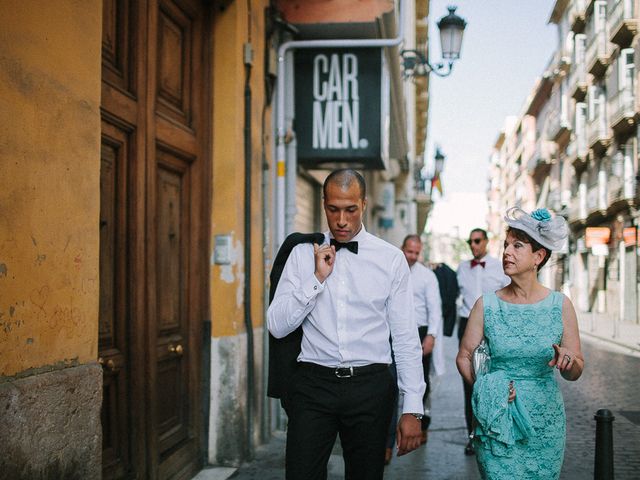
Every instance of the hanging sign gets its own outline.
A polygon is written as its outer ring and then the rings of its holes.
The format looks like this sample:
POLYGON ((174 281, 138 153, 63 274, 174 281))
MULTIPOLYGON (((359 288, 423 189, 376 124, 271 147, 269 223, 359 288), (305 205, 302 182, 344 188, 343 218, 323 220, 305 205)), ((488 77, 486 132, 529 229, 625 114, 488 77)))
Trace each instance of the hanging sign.
POLYGON ((625 227, 623 230, 623 238, 625 246, 632 246, 636 245, 636 227, 625 227))
POLYGON ((608 245, 610 239, 610 235, 611 231, 608 227, 587 227, 585 231, 586 242, 586 246, 590 248, 596 245, 608 245))
POLYGON ((333 168, 332 164, 353 164, 356 168, 384 169, 384 154, 382 146, 386 143, 383 138, 383 119, 385 115, 383 101, 383 71, 382 48, 337 48, 333 49, 300 49, 295 52, 295 115, 294 128, 296 133, 298 162, 308 167, 333 168))

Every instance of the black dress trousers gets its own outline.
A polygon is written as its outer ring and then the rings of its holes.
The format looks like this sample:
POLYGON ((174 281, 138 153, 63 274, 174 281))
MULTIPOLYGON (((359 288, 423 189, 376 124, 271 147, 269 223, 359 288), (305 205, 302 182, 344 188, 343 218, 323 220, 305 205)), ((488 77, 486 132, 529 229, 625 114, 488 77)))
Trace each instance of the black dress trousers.
MULTIPOLYGON (((427 355, 422 355, 423 376, 425 383, 426 388, 423 397, 423 406, 427 400, 430 393, 430 368, 432 355, 431 353, 427 355)), ((427 325, 422 327, 418 327, 418 333, 421 345, 428 333, 428 329, 427 325)), ((426 415, 425 415, 421 422, 421 427, 422 431, 428 430, 430 423, 431 417, 426 415)))
POLYGON ((395 382, 388 367, 347 378, 338 378, 330 368, 301 363, 296 374, 289 400, 289 416, 286 451, 286 480, 324 480, 327 476, 327 464, 337 435, 340 435, 345 465, 345 479, 379 480, 383 478, 386 438, 396 394, 395 382))

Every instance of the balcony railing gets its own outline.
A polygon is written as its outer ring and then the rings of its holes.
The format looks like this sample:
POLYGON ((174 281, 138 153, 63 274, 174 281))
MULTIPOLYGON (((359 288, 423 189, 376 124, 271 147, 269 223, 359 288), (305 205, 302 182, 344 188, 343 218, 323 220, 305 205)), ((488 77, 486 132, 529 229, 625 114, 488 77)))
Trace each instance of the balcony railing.
POLYGON ((609 14, 609 20, 610 42, 623 46, 628 46, 637 31, 638 23, 636 16, 635 0, 618 0, 613 6, 609 14))
POLYGON ((629 87, 624 87, 609 98, 610 123, 613 130, 617 132, 621 132, 632 128, 635 123, 635 94, 633 88, 629 87))
POLYGON ((634 143, 631 142, 627 144, 621 145, 619 150, 612 158, 613 165, 608 180, 608 195, 609 207, 616 208, 622 204, 626 204, 635 198, 637 191, 637 183, 633 165, 634 147, 634 143))
POLYGON ((588 152, 589 147, 588 146, 586 128, 583 123, 582 128, 575 130, 575 143, 576 153, 577 157, 581 158, 585 158, 588 152))
POLYGON ((622 177, 619 177, 611 175, 609 178, 609 183, 607 188, 608 192, 608 205, 612 206, 620 202, 625 202, 631 200, 635 197, 636 189, 636 182, 633 174, 626 174, 622 177))
POLYGON ((608 179, 608 189, 607 187, 608 195, 608 206, 614 203, 621 198, 622 194, 623 194, 622 190, 623 180, 619 177, 614 175, 610 175, 608 179))
POLYGON ((596 212, 603 212, 607 210, 608 203, 607 192, 606 176, 605 172, 601 170, 598 174, 598 181, 594 184, 588 187, 587 192, 586 207, 588 216, 589 215, 596 212))
POLYGON ((560 110, 561 111, 556 111, 551 114, 548 121, 548 127, 549 139, 555 141, 559 140, 567 133, 571 130, 571 125, 569 121, 567 112, 560 110))
POLYGON ((569 221, 573 223, 582 221, 587 218, 587 202, 586 195, 587 189, 585 184, 579 184, 577 195, 575 195, 569 207, 569 221))
POLYGON ((562 209, 560 193, 559 189, 554 189, 548 194, 547 204, 553 211, 557 212, 562 209))
POLYGON ((541 138, 536 141, 533 153, 528 162, 527 166, 527 170, 532 174, 536 171, 536 169, 543 165, 550 165, 553 152, 553 144, 550 142, 541 138))
POLYGON ((608 65, 609 51, 608 38, 604 29, 594 33, 592 37, 588 39, 588 43, 586 53, 586 63, 588 67, 588 72, 597 77, 602 76, 605 72, 608 65))
POLYGON ((587 82, 587 73, 586 69, 585 58, 583 57, 582 59, 576 58, 572 67, 570 78, 570 85, 572 97, 581 100, 586 92, 587 82))
POLYGON ((604 148, 609 144, 611 137, 610 131, 607 122, 606 116, 603 111, 597 118, 587 123, 587 136, 588 146, 596 150, 604 148))

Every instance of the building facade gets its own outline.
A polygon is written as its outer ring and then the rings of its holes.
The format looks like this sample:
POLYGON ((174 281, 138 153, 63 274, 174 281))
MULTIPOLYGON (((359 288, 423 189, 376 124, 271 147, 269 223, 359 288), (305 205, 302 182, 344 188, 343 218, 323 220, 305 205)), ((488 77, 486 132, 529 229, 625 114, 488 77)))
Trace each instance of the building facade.
MULTIPOLYGON (((635 66, 639 48, 638 23, 640 19, 638 2, 621 0, 557 0, 549 21, 557 27, 558 44, 549 64, 537 82, 520 117, 520 122, 531 121, 535 124, 534 149, 525 166, 519 167, 516 182, 533 187, 521 189, 521 197, 506 198, 501 191, 510 184, 503 181, 505 167, 495 166, 492 175, 501 175, 501 180, 493 182, 488 195, 499 200, 492 202, 491 215, 496 219, 507 206, 518 205, 527 210, 546 206, 568 219, 571 233, 566 251, 556 253, 540 275, 546 284, 571 296, 580 314, 589 313, 596 322, 599 315, 606 315, 618 322, 638 323, 638 193, 637 184, 638 162, 638 74, 635 66)), ((508 142, 509 133, 505 132, 504 142, 508 142)), ((501 228, 497 220, 493 228, 501 228)), ((510 134, 517 138, 517 131, 510 134)))
MULTIPOLYGON (((424 78, 415 84, 403 77, 398 56, 401 42, 410 47, 426 35, 427 1, 370 0, 363 2, 309 2, 254 0, 250 2, 183 0, 17 2, 9 0, 0 6, 0 82, 2 93, 0 145, 0 457, 0 478, 189 478, 205 464, 234 466, 251 457, 254 447, 268 439, 279 415, 278 404, 266 397, 267 334, 263 328, 268 294, 268 273, 283 233, 323 229, 320 184, 329 170, 295 164, 297 130, 288 88, 278 99, 278 82, 294 82, 293 78, 279 76, 279 50, 285 42, 317 38, 391 39, 405 32, 396 46, 379 49, 386 89, 379 95, 389 104, 379 122, 388 140, 388 153, 381 166, 363 169, 370 188, 366 228, 395 244, 419 229, 415 179, 425 141, 427 84, 424 78), (286 105, 287 132, 280 136, 277 103, 286 105)), ((355 166, 347 156, 334 164, 355 166)))

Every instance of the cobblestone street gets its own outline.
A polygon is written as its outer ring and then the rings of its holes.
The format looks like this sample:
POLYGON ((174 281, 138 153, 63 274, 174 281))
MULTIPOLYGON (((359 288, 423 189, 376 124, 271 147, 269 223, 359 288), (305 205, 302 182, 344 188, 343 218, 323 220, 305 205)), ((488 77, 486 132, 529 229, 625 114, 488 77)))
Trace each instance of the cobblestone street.
MULTIPOLYGON (((615 416, 614 433, 615 478, 619 480, 634 480, 640 477, 640 403, 638 399, 637 373, 640 369, 639 354, 631 355, 599 341, 585 338, 583 344, 586 366, 584 374, 578 382, 561 381, 567 414, 567 446, 561 479, 566 480, 580 480, 593 478, 593 467, 595 443, 595 422, 592 415, 600 408, 609 408, 615 416)), ((385 479, 394 480, 413 478, 424 478, 448 480, 470 480, 479 479, 474 457, 466 457, 463 453, 465 437, 461 381, 453 363, 458 344, 454 338, 446 338, 447 373, 439 382, 432 403, 432 423, 427 446, 404 457, 395 457, 386 469, 385 479)), ((238 469, 230 478, 237 480, 272 480, 284 478, 284 433, 278 432, 268 445, 259 448, 254 461, 238 469)), ((343 479, 342 457, 338 445, 329 463, 329 480, 343 479)), ((205 469, 198 478, 225 478, 211 475, 205 469)))

